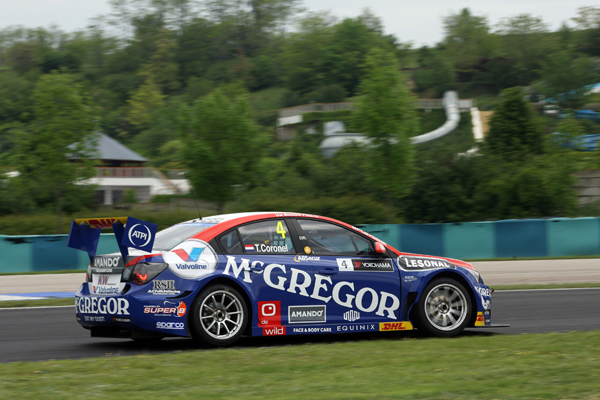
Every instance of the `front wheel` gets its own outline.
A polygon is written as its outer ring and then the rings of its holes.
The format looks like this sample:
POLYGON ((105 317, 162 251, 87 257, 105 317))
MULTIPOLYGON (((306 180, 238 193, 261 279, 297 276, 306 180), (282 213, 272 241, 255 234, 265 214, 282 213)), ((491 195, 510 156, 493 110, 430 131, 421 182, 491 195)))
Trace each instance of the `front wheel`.
POLYGON ((471 304, 469 295, 463 285, 455 280, 448 278, 441 278, 431 282, 426 286, 417 306, 417 326, 434 335, 441 337, 449 337, 457 335, 463 331, 470 320, 471 312, 471 304))
POLYGON ((226 285, 213 285, 203 290, 194 302, 192 309, 192 324, 195 338, 199 338, 213 345, 220 346, 226 346, 232 344, 240 338, 246 327, 248 319, 248 315, 247 306, 243 298, 238 291, 231 287, 226 285))

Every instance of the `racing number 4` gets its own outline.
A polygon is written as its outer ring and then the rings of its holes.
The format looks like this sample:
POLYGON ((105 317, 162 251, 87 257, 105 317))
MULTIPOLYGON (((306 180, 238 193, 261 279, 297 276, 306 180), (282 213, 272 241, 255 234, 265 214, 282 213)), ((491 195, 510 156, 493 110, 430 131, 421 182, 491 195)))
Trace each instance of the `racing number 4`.
POLYGON ((277 226, 276 233, 281 234, 282 238, 285 239, 285 236, 286 232, 281 221, 278 221, 277 226))

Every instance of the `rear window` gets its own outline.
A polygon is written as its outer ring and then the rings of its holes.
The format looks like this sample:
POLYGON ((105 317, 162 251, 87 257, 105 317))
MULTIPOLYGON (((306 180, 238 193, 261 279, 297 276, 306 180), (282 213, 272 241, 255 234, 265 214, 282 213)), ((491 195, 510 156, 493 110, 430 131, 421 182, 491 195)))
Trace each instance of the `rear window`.
POLYGON ((157 233, 152 251, 168 251, 187 239, 209 227, 216 224, 199 223, 187 223, 175 225, 165 229, 157 233))

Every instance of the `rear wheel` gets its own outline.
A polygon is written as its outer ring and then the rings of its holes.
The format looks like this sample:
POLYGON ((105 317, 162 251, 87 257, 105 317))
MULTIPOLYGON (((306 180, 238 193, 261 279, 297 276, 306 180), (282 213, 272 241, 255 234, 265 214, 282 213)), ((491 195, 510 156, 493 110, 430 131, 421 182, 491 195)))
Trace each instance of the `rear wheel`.
POLYGON ((469 322, 471 314, 471 303, 469 295, 463 285, 455 280, 448 278, 441 278, 430 282, 426 287, 417 305, 417 326, 427 332, 440 337, 449 337, 457 335, 463 331, 469 322))
POLYGON ((225 285, 213 285, 203 290, 194 302, 192 320, 193 324, 194 336, 216 346, 225 346, 233 343, 241 337, 246 327, 248 319, 247 305, 240 293, 232 287, 225 285))

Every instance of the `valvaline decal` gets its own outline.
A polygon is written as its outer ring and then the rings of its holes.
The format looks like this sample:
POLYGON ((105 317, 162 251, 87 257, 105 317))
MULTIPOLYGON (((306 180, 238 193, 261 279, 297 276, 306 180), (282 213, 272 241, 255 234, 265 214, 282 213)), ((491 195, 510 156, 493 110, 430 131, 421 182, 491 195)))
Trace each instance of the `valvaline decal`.
POLYGON ((162 253, 164 262, 168 264, 171 271, 182 278, 193 279, 199 278, 213 272, 216 268, 218 262, 216 253, 208 243, 197 239, 189 239, 180 244, 170 251, 162 253))

